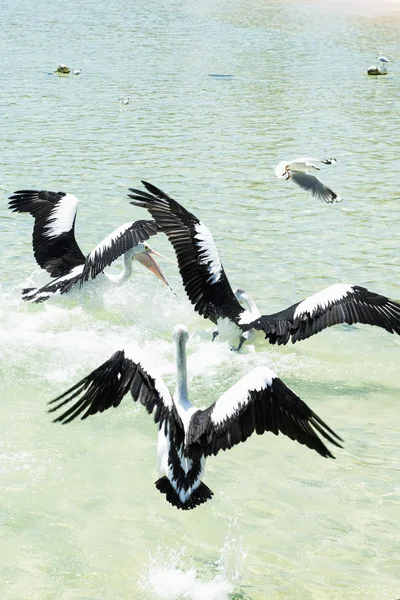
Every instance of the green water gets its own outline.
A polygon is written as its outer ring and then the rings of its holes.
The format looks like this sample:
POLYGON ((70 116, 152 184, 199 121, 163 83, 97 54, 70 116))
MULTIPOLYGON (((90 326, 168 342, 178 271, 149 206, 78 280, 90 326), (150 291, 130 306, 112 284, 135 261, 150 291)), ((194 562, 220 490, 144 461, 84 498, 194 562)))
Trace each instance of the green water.
MULTIPOLYGON (((126 285, 112 288, 99 284, 38 306, 22 303, 19 290, 27 284, 47 281, 34 262, 30 243, 32 219, 7 211, 7 198, 17 188, 66 190, 81 199, 75 234, 85 253, 119 224, 148 215, 130 205, 125 193, 146 178, 175 197, 210 226, 232 285, 246 288, 264 313, 277 311, 335 282, 356 283, 400 300, 398 238, 399 217, 398 154, 400 71, 395 61, 386 77, 372 79, 364 75, 378 48, 395 59, 399 33, 390 23, 319 12, 314 2, 189 0, 53 2, 4 0, 0 16, 2 67, 0 99, 1 196, 0 371, 2 409, 0 416, 0 591, 3 600, 370 600, 396 600, 400 595, 400 514, 399 339, 373 327, 335 327, 303 343, 280 348, 269 346, 260 337, 240 355, 232 355, 227 344, 209 342, 213 326, 194 313, 185 296, 175 265, 162 265, 177 298, 138 266, 126 285), (285 438, 264 434, 208 461, 204 481, 214 492, 213 501, 185 514, 171 507, 156 489, 156 427, 145 411, 126 398, 120 409, 63 427, 51 423, 45 404, 121 348, 140 350, 173 389, 175 366, 171 330, 178 321, 186 323, 192 335, 188 345, 190 397, 198 406, 207 406, 240 377, 257 365, 269 365, 344 439, 345 447, 331 462, 285 438), (273 174, 278 161, 304 155, 335 156, 338 164, 325 168, 321 178, 344 198, 342 205, 324 205, 273 174), (80 76, 57 76, 54 72, 59 62, 83 70, 80 76), (117 98, 130 95, 130 104, 122 108, 117 98)), ((173 258, 167 239, 156 237, 152 246, 173 258)))

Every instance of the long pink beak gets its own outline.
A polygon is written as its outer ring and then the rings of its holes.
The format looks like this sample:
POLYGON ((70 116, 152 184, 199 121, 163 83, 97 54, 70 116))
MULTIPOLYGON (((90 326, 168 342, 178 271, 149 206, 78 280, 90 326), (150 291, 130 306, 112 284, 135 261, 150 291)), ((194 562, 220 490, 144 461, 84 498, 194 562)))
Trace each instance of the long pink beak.
POLYGON ((165 256, 158 252, 153 249, 152 249, 148 252, 151 254, 153 254, 161 258, 170 263, 175 264, 175 261, 165 256))
MULTIPOLYGON (((155 275, 166 285, 170 287, 161 270, 156 261, 152 258, 148 252, 140 254, 137 254, 135 257, 138 261, 146 267, 155 275)), ((161 254, 154 252, 156 251, 150 251, 153 253, 162 256, 161 254)))

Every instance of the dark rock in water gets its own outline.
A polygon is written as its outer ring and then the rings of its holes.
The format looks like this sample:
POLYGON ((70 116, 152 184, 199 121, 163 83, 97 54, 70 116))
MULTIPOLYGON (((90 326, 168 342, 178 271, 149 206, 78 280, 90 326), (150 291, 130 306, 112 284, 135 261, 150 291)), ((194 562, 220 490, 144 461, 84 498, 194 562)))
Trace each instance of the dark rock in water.
POLYGON ((385 66, 380 67, 372 66, 367 69, 367 74, 370 75, 385 75, 387 74, 387 70, 385 66))
POLYGON ((219 78, 221 78, 230 79, 234 77, 232 74, 209 74, 210 77, 219 78))
POLYGON ((69 74, 70 72, 70 70, 68 66, 64 64, 59 64, 57 68, 56 73, 61 74, 69 74))

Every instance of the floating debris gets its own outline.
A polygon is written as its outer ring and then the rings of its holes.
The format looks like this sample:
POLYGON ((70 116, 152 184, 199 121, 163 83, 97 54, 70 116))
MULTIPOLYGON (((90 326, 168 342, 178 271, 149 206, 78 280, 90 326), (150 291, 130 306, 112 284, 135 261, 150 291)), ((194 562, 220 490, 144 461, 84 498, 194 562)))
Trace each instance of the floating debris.
POLYGON ((61 74, 69 74, 70 72, 70 70, 68 66, 64 64, 59 64, 57 68, 56 73, 61 74))

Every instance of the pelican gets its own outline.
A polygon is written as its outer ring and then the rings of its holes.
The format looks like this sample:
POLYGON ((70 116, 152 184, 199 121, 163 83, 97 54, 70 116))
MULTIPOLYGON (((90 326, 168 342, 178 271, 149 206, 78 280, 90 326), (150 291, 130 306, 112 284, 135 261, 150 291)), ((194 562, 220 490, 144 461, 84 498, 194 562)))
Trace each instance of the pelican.
POLYGON ((53 421, 65 424, 70 422, 81 414, 81 419, 119 405, 126 394, 130 391, 134 401, 140 401, 158 425, 158 479, 155 483, 156 487, 174 507, 185 510, 192 509, 210 499, 214 493, 202 482, 206 458, 243 442, 253 433, 262 434, 268 430, 277 435, 281 433, 317 452, 323 457, 334 458, 318 434, 337 447, 342 447, 336 440, 343 441, 313 411, 268 368, 264 367, 255 368, 236 383, 208 408, 202 410, 195 407, 188 398, 186 356, 186 345, 189 335, 185 325, 177 325, 173 332, 176 348, 176 390, 173 397, 161 378, 141 360, 128 358, 123 350, 118 351, 99 367, 68 390, 50 402, 49 413, 70 406, 53 421))
POLYGON ((275 173, 278 178, 290 179, 300 187, 305 190, 311 192, 311 194, 328 203, 341 202, 343 199, 330 189, 324 185, 320 179, 308 172, 312 170, 320 170, 317 164, 323 164, 330 165, 336 163, 336 159, 332 158, 328 159, 319 159, 308 157, 302 157, 289 161, 282 161, 275 167, 275 173))
POLYGON ((13 212, 30 213, 34 218, 34 225, 32 242, 35 259, 40 267, 48 271, 53 280, 40 288, 24 288, 22 295, 23 299, 34 302, 43 302, 56 293, 65 294, 78 282, 83 283, 90 278, 94 278, 122 255, 123 269, 119 275, 106 274, 107 279, 119 283, 126 279, 132 272, 132 260, 135 259, 145 266, 167 285, 167 281, 158 265, 151 255, 156 255, 167 260, 170 260, 153 249, 145 242, 148 238, 158 233, 159 229, 154 220, 142 220, 123 224, 106 237, 85 257, 76 241, 74 230, 77 210, 79 201, 74 195, 63 192, 28 190, 18 190, 10 197, 9 207, 13 212))
POLYGON ((392 333, 400 334, 400 304, 386 297, 370 291, 364 287, 351 284, 335 284, 277 313, 269 315, 261 315, 241 306, 232 289, 223 267, 212 235, 206 225, 172 198, 152 184, 142 181, 146 191, 130 189, 131 204, 147 209, 155 220, 161 231, 165 233, 174 247, 180 272, 187 296, 199 314, 216 324, 221 335, 229 340, 233 348, 240 349, 246 340, 243 334, 252 329, 261 330, 270 343, 285 344, 305 339, 331 326, 342 323, 353 324, 357 322, 381 327, 392 333))
MULTIPOLYGON (((252 297, 241 288, 237 288, 234 292, 234 294, 239 303, 246 308, 248 313, 252 315, 254 320, 258 319, 261 315, 252 297)), ((241 332, 240 337, 239 344, 237 348, 233 348, 234 350, 239 351, 244 343, 252 340, 254 336, 254 329, 249 329, 251 330, 241 332)), ((219 330, 215 329, 212 335, 212 342, 219 334, 219 330)))

